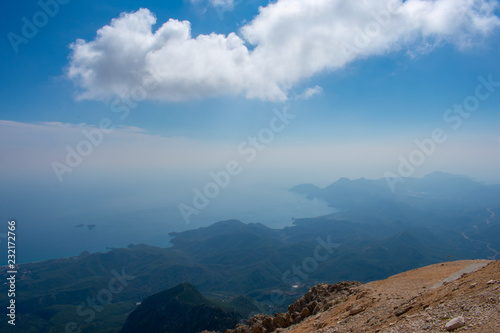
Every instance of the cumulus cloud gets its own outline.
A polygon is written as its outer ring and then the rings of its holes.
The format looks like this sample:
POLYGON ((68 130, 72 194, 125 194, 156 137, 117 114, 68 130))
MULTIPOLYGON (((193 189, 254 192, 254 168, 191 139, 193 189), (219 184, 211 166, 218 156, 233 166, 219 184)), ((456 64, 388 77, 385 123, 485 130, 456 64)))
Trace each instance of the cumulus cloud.
MULTIPOLYGON (((468 47, 479 37, 486 36, 500 25, 500 20, 495 14, 498 5, 495 0, 383 0, 377 1, 363 0, 353 1, 331 0, 279 0, 259 9, 259 14, 237 33, 192 36, 190 22, 171 19, 155 31, 151 29, 157 19, 147 8, 131 13, 125 13, 97 31, 97 37, 91 41, 78 40, 71 45, 71 55, 67 75, 80 89, 78 97, 82 99, 101 99, 127 95, 132 89, 148 85, 153 77, 156 85, 147 93, 150 99, 176 101, 230 94, 243 94, 247 97, 268 100, 286 100, 290 88, 317 73, 339 69, 356 60, 405 49, 410 53, 429 52, 441 43, 453 43, 460 49, 468 47)), ((213 3, 230 4, 229 0, 212 0, 213 3)))

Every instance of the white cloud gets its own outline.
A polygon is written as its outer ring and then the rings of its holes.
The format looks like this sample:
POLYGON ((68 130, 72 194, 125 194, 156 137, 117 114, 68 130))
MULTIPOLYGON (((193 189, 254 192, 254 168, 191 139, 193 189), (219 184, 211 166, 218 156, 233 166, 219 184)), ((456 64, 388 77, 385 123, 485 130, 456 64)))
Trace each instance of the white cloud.
MULTIPOLYGON (((411 54, 430 51, 442 43, 453 43, 459 48, 467 48, 478 37, 487 36, 500 22, 494 11, 498 6, 495 0, 383 0, 377 1, 365 0, 353 1, 331 0, 280 0, 260 9, 259 14, 238 33, 201 35, 192 38, 189 22, 171 19, 155 31, 151 29, 157 18, 147 9, 123 14, 108 25, 98 30, 96 38, 91 41, 78 40, 71 45, 72 52, 67 74, 81 89, 79 99, 102 99, 125 95, 136 87, 145 85, 152 75, 157 79, 158 86, 147 95, 149 99, 176 101, 229 94, 244 94, 248 97, 269 100, 285 100, 290 88, 303 80, 323 71, 340 69, 355 60, 405 49, 411 54)), ((212 0, 213 4, 230 5, 230 0, 212 0)))
POLYGON ((224 20, 224 14, 233 10, 235 6, 235 2, 232 0, 189 0, 194 6, 195 10, 201 15, 206 15, 208 10, 214 10, 221 20, 224 20))
POLYGON ((233 0, 209 0, 209 2, 212 6, 216 7, 233 8, 233 0))
POLYGON ((301 94, 297 96, 296 95, 296 99, 306 100, 314 96, 322 93, 323 92, 323 88, 317 85, 316 86, 312 88, 308 88, 301 94))
MULTIPOLYGON (((210 5, 214 7, 222 7, 226 9, 232 9, 234 5, 234 1, 232 0, 206 0, 206 2, 210 5)), ((195 5, 200 5, 200 3, 205 2, 204 0, 191 0, 189 1, 195 5)))

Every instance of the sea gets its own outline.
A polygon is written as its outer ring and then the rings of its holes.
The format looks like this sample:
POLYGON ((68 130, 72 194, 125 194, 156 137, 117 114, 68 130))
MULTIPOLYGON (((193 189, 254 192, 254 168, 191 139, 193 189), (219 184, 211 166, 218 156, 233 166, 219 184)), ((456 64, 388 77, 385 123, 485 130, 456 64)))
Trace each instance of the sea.
MULTIPOLYGON (((218 191, 208 192, 211 197, 201 204, 195 205, 196 187, 184 187, 178 184, 162 188, 161 183, 155 188, 135 187, 129 184, 112 186, 108 184, 100 186, 96 183, 86 186, 79 184, 54 189, 46 184, 20 185, 10 191, 2 192, 0 210, 0 247, 4 249, 0 262, 3 265, 7 264, 7 224, 9 220, 16 220, 16 263, 23 263, 75 256, 87 251, 91 253, 104 252, 134 244, 146 244, 161 247, 171 247, 171 232, 179 232, 208 226, 219 221, 234 219, 247 223, 261 223, 271 228, 282 228, 293 225, 294 219, 325 215, 337 212, 334 208, 330 207, 324 202, 317 199, 311 200, 295 193, 289 192, 287 186, 274 187, 268 183, 222 188, 218 191), (192 208, 191 213, 187 219, 181 214, 180 205, 192 208)), ((200 192, 204 189, 200 186, 200 192)))

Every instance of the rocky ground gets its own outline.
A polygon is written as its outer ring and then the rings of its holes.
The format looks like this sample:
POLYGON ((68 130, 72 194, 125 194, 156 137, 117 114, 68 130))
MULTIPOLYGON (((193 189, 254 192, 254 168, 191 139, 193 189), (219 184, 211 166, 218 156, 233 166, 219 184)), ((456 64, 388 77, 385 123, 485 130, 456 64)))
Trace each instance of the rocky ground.
POLYGON ((298 333, 309 332, 328 333, 361 332, 401 333, 408 332, 500 332, 500 261, 468 260, 437 264, 399 274, 384 280, 363 284, 356 282, 342 282, 335 285, 320 284, 314 287, 301 298, 288 307, 288 312, 273 316, 259 315, 250 319, 248 325, 239 325, 234 329, 225 333, 260 333, 281 332, 298 333))

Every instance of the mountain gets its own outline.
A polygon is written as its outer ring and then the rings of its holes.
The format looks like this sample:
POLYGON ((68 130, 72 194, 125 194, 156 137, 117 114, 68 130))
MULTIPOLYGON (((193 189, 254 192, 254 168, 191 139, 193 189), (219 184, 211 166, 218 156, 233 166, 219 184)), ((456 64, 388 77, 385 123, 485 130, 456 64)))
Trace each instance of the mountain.
POLYGON ((321 189, 318 187, 312 184, 301 184, 293 187, 289 189, 289 191, 301 194, 305 194, 310 199, 314 198, 321 189))
MULTIPOLYGON (((488 185, 473 180, 465 176, 439 172, 434 172, 422 178, 400 178, 396 180, 390 180, 394 186, 392 192, 387 179, 370 180, 364 179, 350 180, 346 178, 342 178, 323 189, 314 189, 311 193, 297 192, 304 195, 324 200, 330 205, 340 209, 338 213, 334 214, 335 219, 340 219, 365 225, 374 225, 378 228, 389 228, 393 234, 396 230, 403 231, 407 229, 425 229, 442 243, 446 243, 453 248, 453 255, 463 258, 481 257, 485 255, 476 251, 481 243, 483 247, 488 248, 488 243, 498 243, 489 235, 498 235, 498 230, 488 222, 488 217, 500 209, 500 185, 488 185)), ((490 256, 495 256, 497 247, 491 245, 490 256)), ((304 188, 313 188, 309 184, 304 188)), ((289 190, 294 192, 297 186, 289 190)))
POLYGON ((309 198, 318 198, 324 200, 332 206, 338 208, 354 207, 357 206, 364 205, 369 202, 376 202, 393 198, 394 196, 389 189, 378 181, 370 180, 363 178, 355 180, 350 180, 346 178, 341 178, 327 187, 322 189, 310 184, 297 185, 291 188, 290 191, 305 195, 309 198))
MULTIPOLYGON (((394 193, 388 190, 386 180, 356 180, 342 179, 314 195, 328 195, 344 205, 337 213, 313 218, 296 219, 292 225, 281 229, 273 229, 259 223, 245 223, 235 220, 222 221, 199 229, 173 233, 172 247, 162 248, 140 244, 103 253, 83 253, 79 256, 19 265, 16 286, 16 314, 19 320, 14 328, 0 320, 0 331, 17 332, 42 332, 65 331, 68 325, 76 327, 82 333, 117 332, 124 324, 128 314, 137 308, 136 304, 152 296, 186 282, 195 287, 203 297, 212 301, 226 312, 237 311, 244 319, 252 312, 272 313, 285 311, 288 305, 305 293, 310 287, 320 283, 334 284, 341 281, 352 280, 367 282, 383 279, 404 271, 450 260, 481 258, 498 259, 500 245, 500 186, 480 184, 460 176, 436 173, 421 179, 405 179, 394 193), (450 184, 450 190, 432 187, 436 184, 450 184)), ((5 280, 8 276, 6 267, 0 267, 0 278, 5 280)), ((0 303, 10 302, 6 293, 0 293, 0 303)))
POLYGON ((341 178, 327 187, 322 189, 310 184, 295 185, 289 191, 305 195, 310 198, 320 198, 334 207, 344 209, 363 207, 371 207, 382 202, 391 201, 402 203, 413 204, 432 201, 448 202, 453 201, 454 203, 471 201, 477 203, 476 196, 481 192, 488 193, 487 197, 491 198, 491 193, 500 194, 500 185, 485 185, 466 176, 440 172, 436 171, 421 178, 402 178, 369 180, 364 178, 352 180, 345 178, 341 178))
POLYGON ((175 287, 147 297, 128 317, 120 333, 134 333, 138 332, 147 333, 174 333, 178 332, 195 333, 205 330, 213 330, 222 331, 235 326, 242 317, 237 312, 224 310, 211 301, 202 296, 199 292, 193 285, 187 283, 183 283, 175 287))
MULTIPOLYGON (((15 328, 0 322, 0 329, 12 332, 37 332, 64 331, 68 323, 75 324, 82 333, 99 332, 116 332, 123 326, 128 314, 136 308, 136 304, 157 293, 187 282, 195 286, 208 299, 218 299, 236 310, 243 302, 248 310, 239 313, 281 311, 314 284, 321 282, 332 283, 347 279, 366 281, 383 278, 417 265, 423 265, 445 260, 447 251, 445 246, 431 256, 426 254, 432 250, 425 248, 426 243, 417 234, 413 240, 395 244, 390 235, 402 232, 401 228, 367 225, 329 217, 297 220, 295 225, 282 229, 272 229, 259 224, 245 224, 238 221, 224 221, 205 228, 176 234, 171 247, 161 248, 144 245, 132 245, 127 248, 115 249, 105 253, 84 253, 80 256, 19 265, 16 287, 16 310, 19 321, 15 328), (413 246, 417 251, 402 249, 413 246), (279 302, 274 299, 278 292, 279 302)), ((0 294, 0 302, 8 302, 7 294, 0 294)), ((4 279, 8 275, 6 269, 2 267, 0 274, 4 279)))
POLYGON ((469 332, 500 332, 500 318, 498 312, 500 281, 500 261, 468 260, 442 263, 398 274, 387 279, 364 284, 357 282, 341 282, 334 285, 320 284, 313 287, 302 297, 293 302, 285 313, 279 313, 272 315, 258 315, 250 318, 247 324, 240 324, 225 333, 282 332, 285 327, 288 333, 303 333, 316 332, 320 333, 349 332, 385 333, 394 332, 428 332, 435 333, 447 331, 461 331, 460 327, 469 332))

